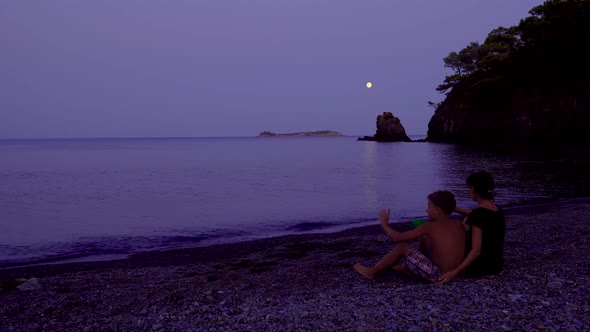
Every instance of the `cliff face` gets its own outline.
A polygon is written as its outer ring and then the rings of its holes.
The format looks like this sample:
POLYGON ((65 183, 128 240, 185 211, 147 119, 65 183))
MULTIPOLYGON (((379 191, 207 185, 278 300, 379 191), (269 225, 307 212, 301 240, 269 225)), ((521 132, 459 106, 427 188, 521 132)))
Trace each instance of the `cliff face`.
POLYGON ((445 66, 453 71, 436 90, 442 92, 450 91, 437 109, 429 124, 428 141, 465 142, 479 142, 487 144, 533 145, 544 146, 553 145, 590 146, 586 137, 590 129, 590 54, 585 42, 590 34, 590 0, 547 0, 529 11, 530 16, 522 19, 518 25, 508 28, 500 27, 491 31, 483 43, 472 42, 459 52, 451 52, 444 60, 445 66))
POLYGON ((428 141, 437 142, 472 143, 526 145, 561 145, 588 146, 586 135, 590 130, 590 86, 575 89, 559 87, 551 89, 517 88, 507 91, 493 91, 477 98, 468 97, 462 85, 454 88, 436 110, 428 125, 428 141))
POLYGON ((377 128, 375 136, 364 136, 363 138, 359 138, 359 140, 371 141, 390 142, 394 142, 401 141, 408 142, 413 141, 406 135, 405 129, 401 123, 400 119, 396 117, 390 112, 384 112, 383 114, 377 116, 376 126, 377 128))

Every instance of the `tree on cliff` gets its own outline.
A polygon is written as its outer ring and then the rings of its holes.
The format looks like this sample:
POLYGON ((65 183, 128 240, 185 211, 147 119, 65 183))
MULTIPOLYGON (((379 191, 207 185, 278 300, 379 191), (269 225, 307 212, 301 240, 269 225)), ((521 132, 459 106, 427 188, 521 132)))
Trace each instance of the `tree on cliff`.
POLYGON ((483 44, 472 42, 459 52, 452 52, 443 59, 444 66, 453 70, 453 74, 446 77, 442 84, 436 88, 441 92, 446 92, 459 83, 467 81, 475 85, 501 75, 511 79, 518 77, 519 82, 524 78, 527 82, 541 80, 545 82, 563 78, 571 79, 588 75, 590 53, 586 50, 585 41, 590 35, 590 0, 550 0, 530 10, 531 16, 521 20, 518 26, 508 28, 500 27, 490 32, 483 44), (583 35, 586 39, 579 39, 583 35))
POLYGON ((491 31, 483 43, 472 42, 458 52, 451 52, 443 60, 445 66, 453 71, 436 90, 446 94, 446 99, 436 105, 437 109, 429 125, 428 137, 432 140, 506 140, 523 139, 539 142, 548 142, 558 140, 572 142, 585 140, 583 133, 590 129, 590 55, 585 42, 590 36, 590 0, 549 0, 529 11, 530 16, 521 20, 517 26, 507 28, 500 27, 491 31))

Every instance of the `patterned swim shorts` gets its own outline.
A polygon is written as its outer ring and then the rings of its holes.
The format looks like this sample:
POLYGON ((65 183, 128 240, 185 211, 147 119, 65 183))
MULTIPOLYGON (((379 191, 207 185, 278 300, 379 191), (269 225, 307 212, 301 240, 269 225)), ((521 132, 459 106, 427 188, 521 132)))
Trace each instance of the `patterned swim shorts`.
POLYGON ((405 265, 407 269, 416 275, 421 277, 431 282, 436 282, 443 274, 439 267, 434 264, 431 259, 426 256, 416 249, 413 248, 409 250, 407 257, 403 259, 401 263, 405 265))

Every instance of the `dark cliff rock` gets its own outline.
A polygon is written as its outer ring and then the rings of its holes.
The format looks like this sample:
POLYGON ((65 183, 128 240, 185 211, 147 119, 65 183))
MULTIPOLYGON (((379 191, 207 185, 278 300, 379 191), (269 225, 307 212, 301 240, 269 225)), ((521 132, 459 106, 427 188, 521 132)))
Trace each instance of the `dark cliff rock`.
POLYGON ((529 11, 530 16, 522 19, 517 26, 506 28, 500 27, 491 31, 482 45, 474 41, 459 52, 452 52, 444 59, 445 67, 452 69, 454 73, 446 77, 437 90, 441 92, 450 91, 437 108, 428 125, 428 141, 437 142, 472 143, 487 145, 535 147, 590 147, 587 136, 590 130, 590 53, 584 42, 590 34, 590 1, 574 0, 563 1, 548 0, 529 11))
POLYGON ((391 142, 397 142, 401 141, 406 142, 410 142, 412 141, 407 135, 401 121, 390 112, 384 112, 383 114, 377 116, 376 126, 377 126, 376 134, 372 136, 365 136, 361 138, 357 140, 368 141, 391 142))
POLYGON ((504 91, 493 91, 482 94, 475 98, 469 96, 469 88, 458 85, 448 95, 436 110, 428 125, 427 142, 441 142, 535 146, 563 145, 588 146, 586 136, 590 129, 590 84, 584 93, 572 93, 571 89, 559 87, 550 88, 514 87, 506 86, 504 91))

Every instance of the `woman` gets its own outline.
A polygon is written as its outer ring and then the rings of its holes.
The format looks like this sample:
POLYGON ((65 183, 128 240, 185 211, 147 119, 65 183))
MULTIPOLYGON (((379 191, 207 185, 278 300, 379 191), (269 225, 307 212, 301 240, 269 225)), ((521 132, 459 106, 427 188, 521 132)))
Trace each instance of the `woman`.
POLYGON ((503 256, 503 249, 505 234, 505 219, 502 209, 493 201, 494 180, 491 174, 487 172, 477 172, 467 177, 467 184, 472 199, 477 203, 478 207, 472 211, 467 209, 457 207, 455 211, 467 217, 464 222, 467 228, 466 237, 466 246, 465 250, 467 254, 461 264, 455 269, 444 274, 437 282, 446 283, 450 282, 463 272, 467 276, 476 276, 493 275, 502 272, 504 263, 503 256))

